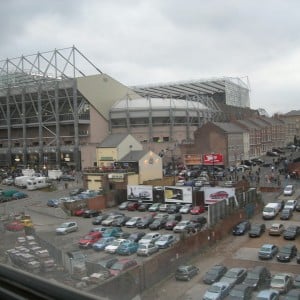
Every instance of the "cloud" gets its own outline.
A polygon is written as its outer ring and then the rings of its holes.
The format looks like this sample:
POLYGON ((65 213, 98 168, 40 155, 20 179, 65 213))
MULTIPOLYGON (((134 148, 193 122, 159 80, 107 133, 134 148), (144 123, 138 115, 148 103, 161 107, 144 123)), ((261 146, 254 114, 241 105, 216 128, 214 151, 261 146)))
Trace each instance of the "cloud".
POLYGON ((282 1, 278 0, 253 1, 225 0, 190 0, 186 2, 175 0, 154 0, 150 1, 136 0, 117 0, 113 1, 95 0, 83 1, 13 0, 3 2, 0 14, 0 25, 6 29, 0 31, 2 46, 0 50, 1 59, 68 47, 75 45, 82 52, 100 69, 125 84, 132 85, 163 82, 193 80, 219 76, 240 77, 248 76, 251 86, 251 106, 262 105, 272 113, 279 108, 286 112, 292 109, 297 109, 296 105, 299 76, 296 70, 300 67, 297 52, 300 46, 298 30, 300 23, 298 16, 300 4, 297 0, 282 1), (282 107, 280 101, 285 93, 288 100, 282 107))

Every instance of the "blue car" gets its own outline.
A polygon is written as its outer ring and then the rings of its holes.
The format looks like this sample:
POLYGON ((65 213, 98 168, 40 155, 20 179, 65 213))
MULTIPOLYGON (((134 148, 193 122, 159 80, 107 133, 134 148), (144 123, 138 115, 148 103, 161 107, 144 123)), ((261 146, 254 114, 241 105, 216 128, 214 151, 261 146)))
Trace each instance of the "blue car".
POLYGON ((29 196, 25 193, 20 191, 18 192, 17 192, 12 195, 12 199, 21 199, 26 198, 29 196))
POLYGON ((58 207, 60 203, 61 202, 57 199, 49 199, 47 202, 47 206, 52 207, 58 207))
POLYGON ((137 252, 138 247, 138 243, 136 243, 130 240, 126 240, 118 247, 116 253, 120 255, 129 255, 137 252))
POLYGON ((104 250, 106 246, 113 242, 115 239, 115 237, 104 237, 102 238, 97 242, 92 245, 94 246, 92 246, 95 251, 100 251, 104 250))

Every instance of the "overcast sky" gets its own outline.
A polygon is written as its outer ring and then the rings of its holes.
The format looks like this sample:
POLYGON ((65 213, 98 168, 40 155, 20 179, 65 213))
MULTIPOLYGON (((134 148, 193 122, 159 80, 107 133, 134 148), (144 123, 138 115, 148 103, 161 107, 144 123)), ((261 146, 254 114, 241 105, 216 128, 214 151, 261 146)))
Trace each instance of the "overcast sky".
POLYGON ((1 37, 0 60, 68 47, 74 45, 104 73, 127 85, 135 85, 195 80, 216 77, 239 77, 248 82, 250 86, 250 104, 252 109, 265 108, 269 114, 288 112, 299 108, 300 82, 300 12, 300 1, 296 0, 188 0, 184 1, 174 0, 54 0, 2 0, 0 13, 1 37))

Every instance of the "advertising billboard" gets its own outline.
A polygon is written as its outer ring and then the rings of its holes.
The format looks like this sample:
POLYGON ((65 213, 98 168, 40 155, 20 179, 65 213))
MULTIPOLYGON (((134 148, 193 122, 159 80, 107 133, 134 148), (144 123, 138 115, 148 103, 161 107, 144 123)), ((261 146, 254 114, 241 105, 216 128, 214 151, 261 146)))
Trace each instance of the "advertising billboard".
POLYGON ((227 199, 230 197, 235 197, 235 188, 215 187, 203 187, 205 202, 206 205, 212 204, 217 202, 221 200, 227 199))
POLYGON ((164 190, 165 203, 192 203, 192 187, 188 186, 166 186, 165 185, 164 190))
POLYGON ((210 154, 204 154, 203 157, 203 164, 206 165, 224 165, 223 155, 222 154, 218 154, 212 153, 210 154))
POLYGON ((151 185, 128 185, 127 188, 127 200, 132 201, 137 201, 152 202, 153 200, 153 190, 151 185))

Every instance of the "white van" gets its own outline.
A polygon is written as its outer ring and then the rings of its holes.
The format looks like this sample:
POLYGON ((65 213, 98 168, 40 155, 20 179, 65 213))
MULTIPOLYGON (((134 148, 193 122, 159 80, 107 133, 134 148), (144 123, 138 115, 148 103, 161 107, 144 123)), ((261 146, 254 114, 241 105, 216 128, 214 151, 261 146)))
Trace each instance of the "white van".
POLYGON ((279 203, 268 203, 264 208, 262 213, 263 219, 272 219, 276 217, 279 212, 281 208, 281 204, 279 203))

